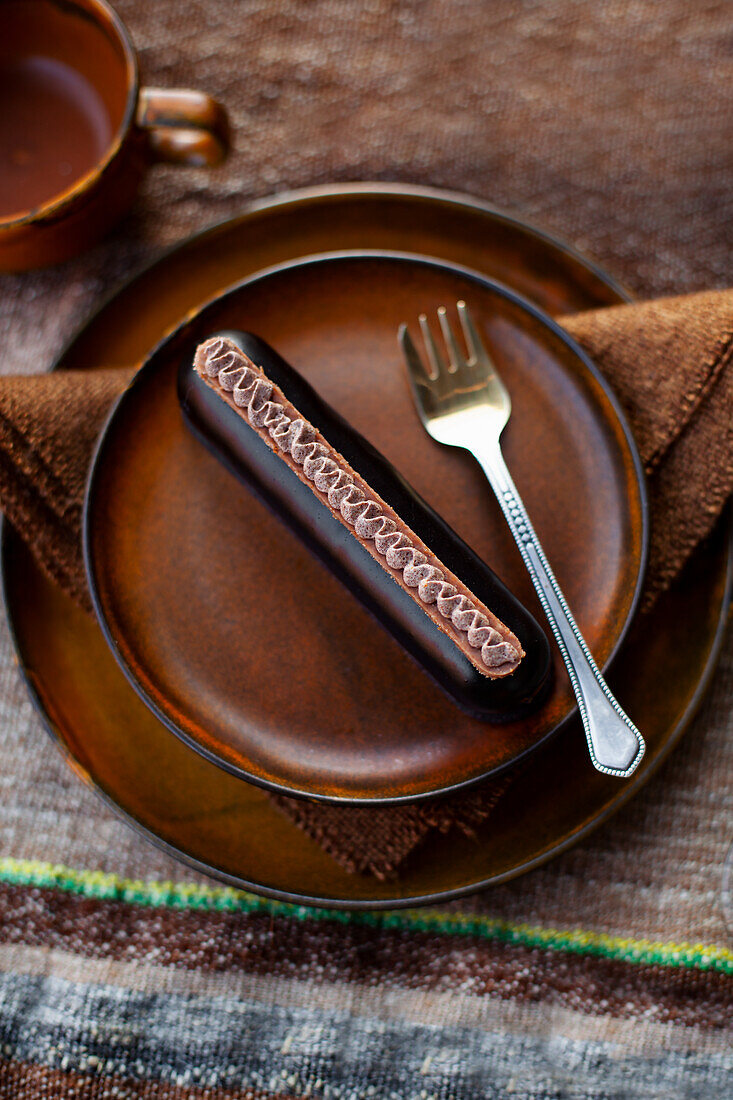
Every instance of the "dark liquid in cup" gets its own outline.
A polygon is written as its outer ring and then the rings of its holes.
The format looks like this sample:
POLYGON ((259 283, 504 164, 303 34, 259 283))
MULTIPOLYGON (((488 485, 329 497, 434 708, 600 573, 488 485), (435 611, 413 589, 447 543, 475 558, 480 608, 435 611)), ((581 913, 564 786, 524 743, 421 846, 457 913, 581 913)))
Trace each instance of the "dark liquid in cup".
POLYGON ((113 140, 114 128, 104 101, 90 82, 80 73, 58 59, 40 56, 29 56, 16 61, 0 63, 0 219, 31 211, 65 191, 92 168, 103 156, 113 140))

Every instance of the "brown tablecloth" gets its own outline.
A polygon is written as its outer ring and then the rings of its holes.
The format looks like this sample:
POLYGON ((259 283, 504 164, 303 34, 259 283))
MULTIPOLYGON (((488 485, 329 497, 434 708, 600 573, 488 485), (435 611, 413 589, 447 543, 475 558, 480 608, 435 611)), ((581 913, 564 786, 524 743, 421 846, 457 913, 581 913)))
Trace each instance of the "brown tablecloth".
MULTIPOLYGON (((693 731, 642 795, 581 846, 525 878, 431 914, 336 919, 216 891, 137 837, 85 790, 47 741, 19 680, 4 625, 0 645, 0 1097, 400 1096, 676 1097, 725 1095, 733 1086, 729 1035, 731 934, 723 919, 722 866, 731 837, 733 653, 729 642, 707 703, 693 731)), ((126 0, 118 5, 140 49, 143 75, 150 84, 201 86, 228 103, 235 131, 236 151, 219 172, 154 170, 135 208, 108 242, 57 270, 3 279, 0 301, 5 370, 31 372, 48 363, 84 315, 121 277, 161 247, 275 189, 334 179, 402 179, 468 190, 552 229, 593 255, 641 296, 678 293, 733 284, 730 53, 733 18, 728 4, 530 2, 300 3, 126 0)))

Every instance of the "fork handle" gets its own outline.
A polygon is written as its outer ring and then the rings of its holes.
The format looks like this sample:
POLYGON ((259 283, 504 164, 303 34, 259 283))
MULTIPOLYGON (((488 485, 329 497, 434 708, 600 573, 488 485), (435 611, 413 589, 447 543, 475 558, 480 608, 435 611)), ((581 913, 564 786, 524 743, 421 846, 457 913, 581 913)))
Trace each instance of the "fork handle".
POLYGON ((632 774, 645 754, 645 744, 641 735, 612 694, 601 674, 578 627, 544 553, 500 450, 499 446, 486 448, 480 453, 474 452, 497 498, 529 572, 566 666, 577 700, 593 765, 601 772, 623 778, 632 774))

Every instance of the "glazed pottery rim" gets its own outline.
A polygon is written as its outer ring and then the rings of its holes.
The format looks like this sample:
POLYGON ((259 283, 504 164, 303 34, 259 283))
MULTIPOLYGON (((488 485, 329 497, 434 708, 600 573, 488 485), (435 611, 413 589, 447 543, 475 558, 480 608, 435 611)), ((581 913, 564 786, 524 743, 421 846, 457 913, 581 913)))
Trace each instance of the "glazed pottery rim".
MULTIPOLYGON (((66 189, 30 210, 7 218, 0 218, 0 233, 29 224, 44 221, 61 212, 89 189, 104 173, 120 151, 133 122, 139 90, 139 73, 136 53, 130 34, 121 18, 106 0, 91 0, 92 5, 101 10, 111 23, 123 51, 125 63, 127 86, 125 108, 120 122, 103 156, 99 158, 91 168, 66 189)), ((105 30, 88 10, 72 1, 59 5, 59 0, 49 0, 53 4, 66 7, 73 6, 76 11, 92 19, 96 27, 104 34, 105 30)), ((79 328, 84 327, 94 314, 91 314, 79 328)))
MULTIPOLYGON (((117 297, 143 277, 184 249, 204 243, 207 237, 216 235, 235 225, 239 226, 256 217, 291 208, 347 198, 351 200, 393 198, 397 200, 414 200, 428 204, 445 205, 487 216, 512 228, 521 234, 540 241, 562 255, 573 260, 619 298, 613 305, 631 304, 635 297, 625 285, 605 271, 599 262, 548 230, 467 192, 418 184, 369 180, 342 183, 327 183, 286 190, 273 196, 264 196, 244 204, 238 213, 215 221, 162 249, 150 259, 143 262, 132 274, 119 280, 116 286, 106 294, 63 343, 51 366, 51 370, 64 369, 64 362, 88 327, 117 297)), ((191 309, 197 310, 210 299, 203 299, 191 309)), ((221 286, 217 293, 227 289, 221 286)))
MULTIPOLYGON (((407 909, 457 900, 510 881, 542 866, 590 835, 620 809, 653 777, 682 737, 701 705, 715 671, 728 627, 729 611, 733 597, 733 504, 729 503, 718 523, 727 529, 726 575, 721 610, 703 672, 685 709, 652 764, 638 769, 630 782, 620 786, 618 795, 598 814, 558 842, 527 861, 499 874, 452 889, 435 891, 431 893, 381 899, 322 897, 283 890, 239 877, 205 863, 160 837, 125 809, 97 783, 91 774, 74 756, 45 707, 28 668, 20 658, 17 666, 36 710, 47 732, 72 770, 79 774, 100 800, 137 833, 167 855, 193 870, 230 887, 286 904, 329 910, 356 912, 407 909)), ((12 642, 19 659, 21 652, 14 621, 8 616, 7 621, 12 642)), ((0 590, 7 606, 7 575, 4 567, 0 572, 0 590)))
POLYGON ((640 524, 638 564, 633 592, 625 619, 602 667, 608 669, 618 654, 637 612, 646 574, 650 534, 649 504, 644 469, 633 434, 618 399, 600 370, 571 336, 552 317, 512 288, 467 266, 419 254, 385 249, 348 249, 314 254, 270 265, 222 289, 190 311, 154 345, 123 392, 114 403, 98 436, 88 471, 82 517, 82 540, 85 570, 95 616, 108 646, 128 682, 154 716, 172 733, 199 755, 243 781, 284 796, 311 800, 326 804, 391 807, 428 801, 466 790, 502 773, 529 757, 563 730, 577 716, 577 704, 572 704, 567 713, 532 744, 514 757, 490 770, 431 790, 393 796, 336 796, 293 787, 254 775, 207 747, 180 727, 151 697, 126 661, 117 645, 115 632, 107 621, 98 588, 95 570, 91 514, 96 504, 97 482, 113 427, 120 411, 132 392, 146 380, 150 368, 169 343, 207 309, 264 280, 299 268, 352 260, 383 260, 409 263, 449 272, 487 288, 525 312, 569 348, 586 372, 598 385, 621 431, 632 466, 639 499, 640 524))

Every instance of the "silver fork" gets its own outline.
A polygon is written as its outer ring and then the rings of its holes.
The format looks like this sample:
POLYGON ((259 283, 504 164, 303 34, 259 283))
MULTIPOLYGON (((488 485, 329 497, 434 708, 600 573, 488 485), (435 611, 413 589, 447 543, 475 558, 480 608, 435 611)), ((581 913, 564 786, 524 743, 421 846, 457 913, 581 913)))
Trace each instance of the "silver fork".
POLYGON ((465 302, 456 303, 468 352, 468 359, 460 349, 443 306, 437 312, 450 363, 437 348, 424 313, 419 320, 430 369, 426 371, 405 324, 400 327, 399 338, 416 404, 425 429, 438 443, 467 449, 481 466, 497 498, 529 572, 567 668, 581 714, 592 762, 600 772, 623 778, 632 774, 645 754, 645 743, 640 733, 622 709, 605 682, 576 623, 549 564, 503 458, 499 438, 511 415, 512 400, 479 336, 465 302))

